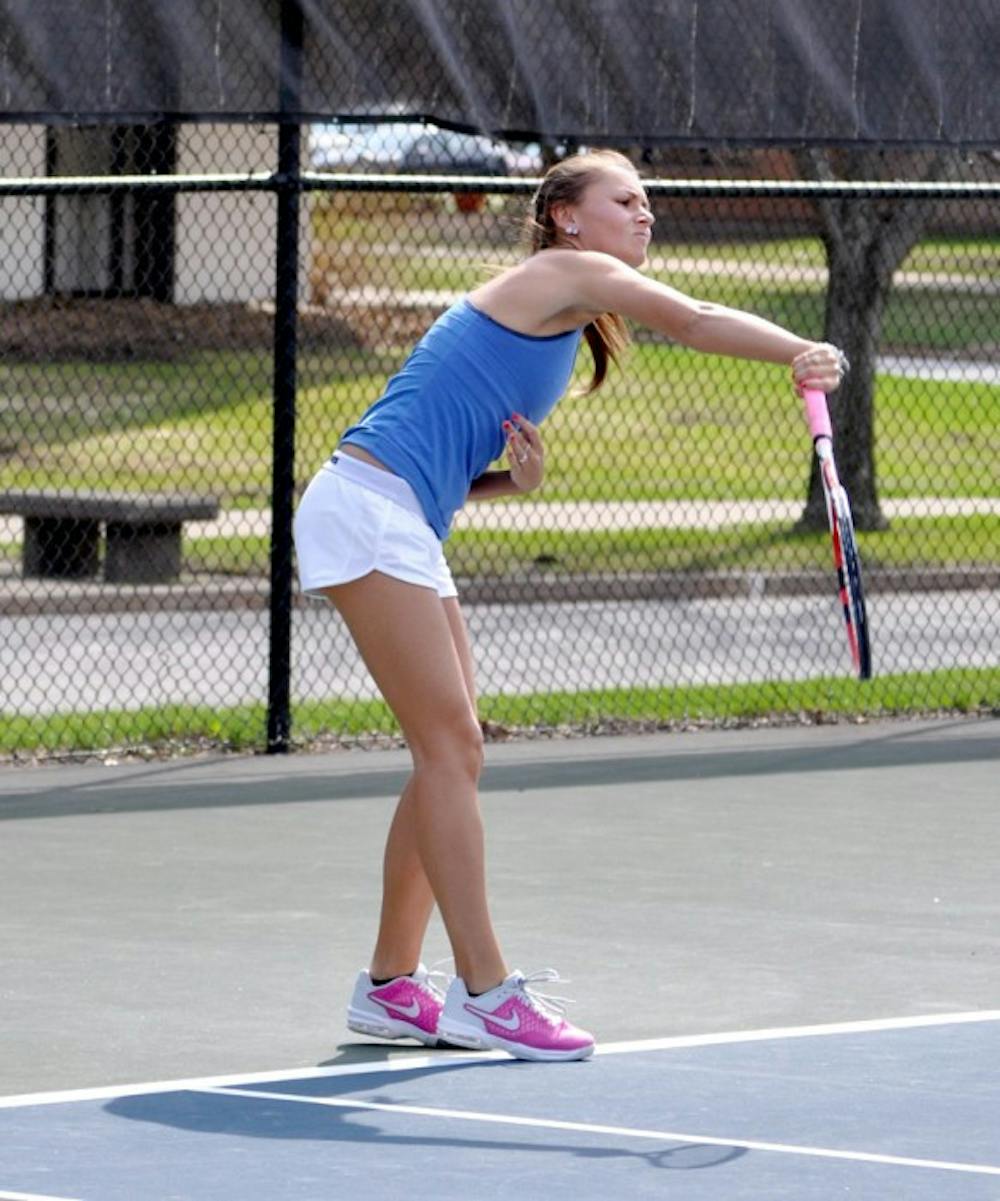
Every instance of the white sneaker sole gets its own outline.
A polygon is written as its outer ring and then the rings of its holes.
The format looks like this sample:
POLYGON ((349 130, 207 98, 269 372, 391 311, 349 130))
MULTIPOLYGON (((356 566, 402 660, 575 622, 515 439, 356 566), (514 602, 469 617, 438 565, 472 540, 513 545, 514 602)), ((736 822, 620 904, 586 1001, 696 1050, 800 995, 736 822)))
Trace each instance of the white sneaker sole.
POLYGON ((439 1041, 474 1050, 501 1050, 518 1059, 548 1062, 582 1060, 589 1058, 595 1050, 595 1043, 568 1050, 545 1050, 493 1035, 480 1028, 449 1021, 442 1017, 438 1023, 437 1033, 439 1041))
POLYGON ((387 1016, 381 1017, 357 1010, 352 1007, 348 1010, 347 1027, 354 1032, 390 1040, 405 1038, 411 1038, 429 1047, 435 1047, 440 1039, 438 1033, 429 1033, 411 1023, 394 1020, 387 1016))

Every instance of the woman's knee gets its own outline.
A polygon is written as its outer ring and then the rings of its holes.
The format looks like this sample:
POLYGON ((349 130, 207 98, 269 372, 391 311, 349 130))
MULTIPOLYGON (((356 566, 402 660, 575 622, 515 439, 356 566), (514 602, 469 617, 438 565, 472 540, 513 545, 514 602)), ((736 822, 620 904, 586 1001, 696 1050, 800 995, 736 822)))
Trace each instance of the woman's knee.
POLYGON ((455 770, 473 781, 478 781, 484 763, 484 741, 481 726, 474 716, 470 716, 443 724, 417 743, 411 745, 417 769, 442 769, 455 770))
POLYGON ((484 763, 484 741, 481 727, 478 721, 470 716, 450 729, 445 741, 444 753, 461 765, 470 777, 478 781, 484 763))

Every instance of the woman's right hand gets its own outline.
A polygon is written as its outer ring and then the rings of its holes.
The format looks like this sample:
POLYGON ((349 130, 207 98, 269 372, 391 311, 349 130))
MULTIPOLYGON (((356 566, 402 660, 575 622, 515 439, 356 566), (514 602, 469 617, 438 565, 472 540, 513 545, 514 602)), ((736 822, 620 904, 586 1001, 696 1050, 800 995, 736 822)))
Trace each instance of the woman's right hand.
POLYGON ((799 392, 807 388, 817 389, 827 393, 835 391, 840 385, 848 368, 847 358, 840 349, 828 343, 815 343, 806 350, 795 356, 791 364, 794 385, 799 392))

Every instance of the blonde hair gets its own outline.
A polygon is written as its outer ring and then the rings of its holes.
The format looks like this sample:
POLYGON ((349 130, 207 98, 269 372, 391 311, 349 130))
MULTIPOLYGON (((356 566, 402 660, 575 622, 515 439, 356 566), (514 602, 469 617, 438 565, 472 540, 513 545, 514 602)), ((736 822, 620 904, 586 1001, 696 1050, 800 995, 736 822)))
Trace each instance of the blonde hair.
MULTIPOLYGON (((609 167, 624 168, 635 173, 635 168, 628 158, 614 150, 594 150, 574 155, 553 165, 546 173, 534 197, 531 211, 526 221, 528 249, 531 254, 550 247, 567 244, 553 217, 552 210, 556 204, 571 204, 577 201, 592 181, 609 167)), ((617 313, 603 313, 583 329, 593 358, 593 376, 584 393, 591 393, 602 384, 606 377, 610 360, 615 362, 631 342, 630 334, 623 318, 617 313)))

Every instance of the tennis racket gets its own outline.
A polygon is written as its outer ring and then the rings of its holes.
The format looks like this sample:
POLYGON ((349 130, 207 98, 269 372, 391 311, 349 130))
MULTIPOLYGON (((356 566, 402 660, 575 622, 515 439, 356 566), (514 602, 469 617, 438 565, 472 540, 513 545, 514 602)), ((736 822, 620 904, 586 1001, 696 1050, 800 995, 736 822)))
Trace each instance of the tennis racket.
POLYGON ((834 563, 850 652, 858 678, 864 680, 871 678, 871 657, 867 616, 860 564, 848 495, 839 480, 833 451, 832 430, 825 393, 815 389, 804 389, 802 393, 809 428, 813 438, 825 497, 832 540, 834 563))

